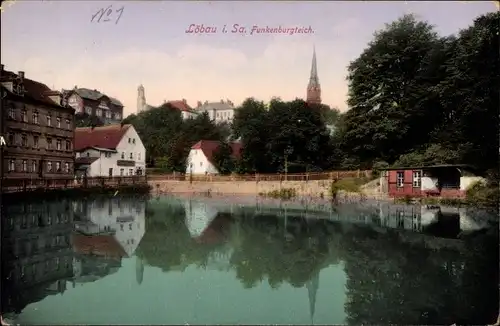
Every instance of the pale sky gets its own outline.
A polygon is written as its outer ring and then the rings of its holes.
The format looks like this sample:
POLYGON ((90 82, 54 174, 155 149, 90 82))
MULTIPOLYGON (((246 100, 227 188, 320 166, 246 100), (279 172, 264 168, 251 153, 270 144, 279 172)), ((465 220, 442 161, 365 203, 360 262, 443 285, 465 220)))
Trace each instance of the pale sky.
POLYGON ((10 5, 4 3, 1 24, 1 60, 9 71, 25 71, 27 78, 40 81, 56 89, 78 87, 95 89, 124 102, 126 115, 136 112, 137 88, 141 83, 145 86, 147 103, 154 106, 166 100, 186 99, 190 105, 195 106, 197 101, 230 99, 238 106, 247 96, 268 101, 274 96, 287 100, 305 97, 311 65, 313 45, 316 49, 323 103, 346 110, 347 84, 345 79, 349 62, 357 58, 371 39, 373 32, 406 13, 413 13, 433 24, 442 35, 449 35, 472 24, 474 17, 496 10, 493 1, 461 2, 291 2, 281 1, 269 2, 217 1, 213 2, 133 1, 18 1, 10 5), (315 33, 290 35, 280 34, 249 34, 253 25, 260 27, 311 27, 315 33), (189 34, 185 32, 191 24, 217 27, 217 32, 206 35, 189 34), (92 16, 101 9, 110 6, 114 11, 109 17, 110 21, 91 22, 92 16), (248 34, 230 33, 233 23, 247 27, 248 34), (124 12, 116 25, 115 21, 122 7, 124 12), (222 28, 226 23, 228 32, 223 34, 222 28))

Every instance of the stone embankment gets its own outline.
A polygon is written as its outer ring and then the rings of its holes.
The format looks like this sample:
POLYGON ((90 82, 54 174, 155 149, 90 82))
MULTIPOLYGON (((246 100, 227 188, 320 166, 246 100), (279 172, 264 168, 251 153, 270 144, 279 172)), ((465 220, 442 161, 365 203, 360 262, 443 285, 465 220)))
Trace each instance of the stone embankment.
MULTIPOLYGON (((330 196, 330 188, 331 180, 303 181, 261 181, 257 182, 253 181, 212 181, 214 182, 195 181, 191 183, 187 181, 161 180, 150 180, 149 182, 153 192, 166 194, 170 193, 177 194, 198 194, 207 193, 225 195, 254 195, 293 188, 298 197, 322 197, 326 198, 330 196)), ((360 194, 352 193, 343 193, 342 196, 354 197, 351 199, 359 199, 366 198, 379 199, 380 195, 377 191, 364 191, 360 194)))

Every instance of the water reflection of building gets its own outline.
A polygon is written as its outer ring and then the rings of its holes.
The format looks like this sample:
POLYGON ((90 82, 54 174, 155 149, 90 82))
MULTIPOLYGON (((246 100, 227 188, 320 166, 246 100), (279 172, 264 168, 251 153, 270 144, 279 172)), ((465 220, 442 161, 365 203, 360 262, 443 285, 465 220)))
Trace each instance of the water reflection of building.
POLYGON ((460 232, 464 232, 478 230, 486 227, 488 223, 474 220, 467 209, 432 205, 412 205, 385 203, 379 204, 379 211, 380 225, 386 227, 403 229, 426 233, 433 235, 439 234, 442 237, 456 237, 460 232))
POLYGON ((66 281, 73 277, 73 270, 72 266, 73 256, 70 236, 73 224, 73 211, 69 201, 62 200, 51 203, 31 203, 16 205, 5 205, 2 209, 2 308, 4 312, 14 312, 18 313, 28 304, 39 301, 48 295, 62 293, 66 290, 66 281))
POLYGON ((314 318, 316 303, 317 292, 319 287, 319 274, 320 270, 317 270, 306 284, 306 286, 308 293, 309 304, 309 308, 311 323, 312 325, 314 322, 314 318))
POLYGON ((206 203, 190 200, 185 201, 185 222, 191 236, 196 242, 202 245, 221 245, 218 250, 211 252, 208 258, 206 267, 210 269, 221 270, 228 270, 230 267, 230 259, 232 252, 232 248, 223 245, 228 241, 229 234, 231 234, 230 230, 232 226, 232 221, 229 214, 221 213, 215 208, 206 203))
MULTIPOLYGON (((75 283, 81 283, 91 282, 116 272, 121 266, 122 257, 131 257, 134 253, 145 232, 145 214, 146 200, 129 199, 116 197, 97 200, 85 200, 74 202, 73 207, 75 214, 75 231, 73 235, 73 244, 76 254, 74 265, 75 273, 75 283)), ((138 283, 142 282, 143 267, 138 266, 136 273, 142 274, 136 276, 138 283)))

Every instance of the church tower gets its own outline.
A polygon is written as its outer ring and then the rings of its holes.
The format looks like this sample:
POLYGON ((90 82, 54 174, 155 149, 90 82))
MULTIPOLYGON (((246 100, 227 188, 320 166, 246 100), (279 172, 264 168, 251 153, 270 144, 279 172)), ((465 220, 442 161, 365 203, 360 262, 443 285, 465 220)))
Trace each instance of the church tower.
POLYGON ((313 54, 311 71, 309 81, 307 88, 307 103, 321 104, 321 89, 318 76, 317 69, 316 55, 315 48, 313 50, 313 54))
POLYGON ((142 84, 138 87, 137 107, 137 114, 138 114, 146 109, 146 105, 145 90, 142 84))

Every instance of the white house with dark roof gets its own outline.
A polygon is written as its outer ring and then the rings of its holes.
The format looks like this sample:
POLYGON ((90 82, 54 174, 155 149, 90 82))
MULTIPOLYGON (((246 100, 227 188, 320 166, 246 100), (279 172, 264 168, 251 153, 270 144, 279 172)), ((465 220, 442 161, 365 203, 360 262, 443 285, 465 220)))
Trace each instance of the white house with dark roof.
POLYGON ((75 169, 77 176, 85 175, 89 177, 110 177, 125 176, 144 175, 146 166, 146 150, 141 140, 134 127, 129 124, 118 124, 99 127, 95 127, 76 128, 74 141, 75 161, 75 169))
POLYGON ((218 123, 226 122, 231 123, 233 120, 235 112, 235 108, 233 103, 229 100, 224 101, 223 99, 218 102, 210 102, 206 101, 203 103, 198 100, 197 106, 195 109, 198 113, 207 112, 211 120, 212 120, 218 123))

